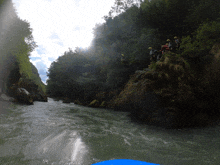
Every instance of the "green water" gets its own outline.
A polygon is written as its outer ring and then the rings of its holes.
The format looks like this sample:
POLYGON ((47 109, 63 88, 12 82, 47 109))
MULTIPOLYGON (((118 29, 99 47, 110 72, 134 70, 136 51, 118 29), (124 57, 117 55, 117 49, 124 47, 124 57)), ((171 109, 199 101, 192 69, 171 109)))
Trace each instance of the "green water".
POLYGON ((90 108, 72 104, 64 104, 60 101, 54 101, 50 98, 48 103, 40 102, 35 102, 34 105, 16 105, 9 108, 8 113, 0 115, 0 165, 39 165, 43 164, 56 165, 90 165, 97 162, 113 159, 132 159, 156 163, 166 165, 220 165, 220 126, 201 129, 167 130, 151 126, 146 126, 131 122, 126 112, 115 112, 111 110, 90 108))

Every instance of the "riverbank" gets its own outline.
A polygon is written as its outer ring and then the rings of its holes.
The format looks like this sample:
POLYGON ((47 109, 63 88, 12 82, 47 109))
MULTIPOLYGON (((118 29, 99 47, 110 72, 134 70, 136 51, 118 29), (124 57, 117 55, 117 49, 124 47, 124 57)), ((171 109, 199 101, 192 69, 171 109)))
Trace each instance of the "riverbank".
MULTIPOLYGON (((214 57, 210 54, 203 58, 213 58, 211 62, 203 65, 203 69, 197 70, 184 58, 176 54, 170 53, 165 56, 159 61, 150 65, 149 68, 141 70, 137 70, 130 78, 124 88, 109 99, 108 92, 99 91, 93 99, 94 100, 89 102, 83 101, 73 100, 66 98, 62 99, 64 103, 75 102, 73 103, 97 108, 105 108, 105 107, 120 111, 126 111, 131 113, 131 117, 149 125, 153 125, 167 128, 171 128, 200 127, 204 127, 214 125, 220 120, 220 113, 219 109, 220 105, 219 100, 219 90, 218 86, 219 78, 219 55, 217 50, 214 57)), ((217 46, 213 46, 213 48, 217 46)))

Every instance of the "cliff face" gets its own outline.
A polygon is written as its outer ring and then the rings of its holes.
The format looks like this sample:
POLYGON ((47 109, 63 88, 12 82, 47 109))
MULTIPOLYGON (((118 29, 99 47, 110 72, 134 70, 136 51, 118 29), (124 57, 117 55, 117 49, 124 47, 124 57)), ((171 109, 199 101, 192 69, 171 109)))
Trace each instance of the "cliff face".
POLYGON ((115 98, 110 101, 109 107, 120 110, 130 111, 132 116, 148 124, 170 128, 174 128, 193 127, 210 125, 219 118, 219 110, 220 106, 219 101, 220 97, 218 93, 219 91, 218 87, 214 89, 213 86, 220 82, 219 76, 220 74, 219 69, 220 69, 218 53, 220 51, 215 50, 216 54, 212 63, 203 67, 204 69, 197 72, 190 67, 186 60, 179 56, 174 54, 168 54, 160 61, 150 65, 150 69, 141 70, 136 72, 131 78, 121 93, 115 98))
POLYGON ((150 124, 160 126, 172 127, 174 123, 175 114, 171 111, 174 110, 168 107, 162 106, 163 103, 161 95, 156 92, 157 87, 160 83, 158 80, 158 73, 154 71, 144 70, 140 70, 135 73, 127 84, 124 89, 115 99, 111 100, 109 104, 111 108, 113 108, 117 110, 121 110, 130 111, 132 117, 136 117, 137 119, 147 123, 148 124, 150 124))
POLYGON ((111 107, 117 110, 128 110, 131 112, 132 116, 136 116, 139 120, 146 121, 148 124, 163 125, 166 123, 166 119, 163 116, 167 110, 167 109, 159 106, 160 102, 160 97, 157 93, 153 92, 156 87, 156 77, 157 73, 153 71, 145 70, 140 70, 135 73, 127 84, 122 92, 113 100, 110 102, 111 107))

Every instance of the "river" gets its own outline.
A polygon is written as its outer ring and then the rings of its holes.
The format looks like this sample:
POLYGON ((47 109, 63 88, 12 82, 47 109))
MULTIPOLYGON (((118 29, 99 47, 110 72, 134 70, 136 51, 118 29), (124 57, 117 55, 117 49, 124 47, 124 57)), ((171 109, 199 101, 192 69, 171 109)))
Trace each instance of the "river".
POLYGON ((144 161, 167 165, 220 165, 220 126, 211 127, 202 129, 191 129, 171 130, 138 124, 131 121, 126 112, 116 112, 112 110, 91 108, 73 104, 65 104, 60 101, 55 101, 49 97, 48 102, 35 102, 34 105, 13 105, 8 109, 8 113, 0 114, 0 165, 39 165, 43 164, 56 165, 90 165, 97 162, 113 159, 131 159, 144 161))

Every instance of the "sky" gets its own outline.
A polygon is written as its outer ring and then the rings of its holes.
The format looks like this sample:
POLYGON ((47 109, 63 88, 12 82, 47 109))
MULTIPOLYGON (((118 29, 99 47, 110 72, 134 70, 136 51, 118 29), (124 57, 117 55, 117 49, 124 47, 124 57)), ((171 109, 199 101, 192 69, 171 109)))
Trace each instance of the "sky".
POLYGON ((30 27, 34 30, 32 32, 34 39, 38 46, 35 50, 31 53, 30 60, 37 68, 39 73, 42 80, 46 85, 47 78, 46 73, 52 62, 71 48, 73 51, 77 47, 85 48, 90 46, 91 42, 93 38, 93 29, 95 25, 104 22, 103 16, 107 15, 111 8, 114 4, 115 0, 64 0, 66 1, 58 0, 12 0, 15 5, 18 15, 22 20, 26 20, 30 23, 30 27))

